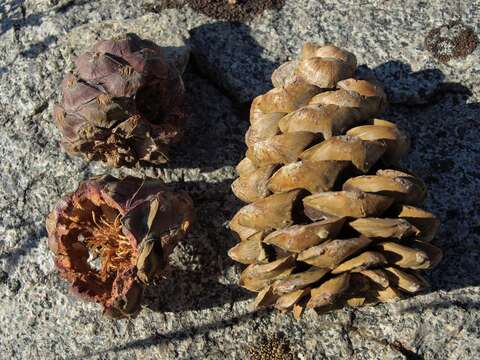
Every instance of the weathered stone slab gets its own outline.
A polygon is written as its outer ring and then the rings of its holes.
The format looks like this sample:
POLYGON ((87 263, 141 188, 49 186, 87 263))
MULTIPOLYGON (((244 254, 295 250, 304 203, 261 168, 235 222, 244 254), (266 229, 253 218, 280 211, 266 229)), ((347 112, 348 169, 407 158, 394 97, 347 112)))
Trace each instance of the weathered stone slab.
POLYGON ((91 45, 102 39, 109 39, 130 32, 135 33, 142 38, 150 40, 163 47, 168 60, 176 65, 180 72, 183 73, 188 63, 190 54, 190 50, 186 43, 188 36, 188 31, 178 20, 172 12, 166 13, 160 15, 151 13, 133 20, 112 20, 86 24, 75 28, 59 40, 58 45, 63 57, 70 61, 72 56, 78 55, 82 52, 87 51, 91 45))
POLYGON ((423 44, 428 30, 458 17, 479 32, 478 1, 441 2, 403 1, 321 1, 289 0, 280 12, 269 10, 246 25, 219 23, 185 7, 147 16, 143 1, 11 1, 0 4, 0 171, 0 348, 3 359, 244 359, 244 350, 264 336, 283 331, 299 359, 476 359, 480 351, 480 303, 478 199, 479 179, 479 67, 477 50, 468 57, 443 64, 434 59, 423 44), (365 72, 372 72, 385 82, 392 105, 385 118, 396 121, 413 136, 413 149, 403 164, 427 181, 429 192, 426 207, 440 216, 442 227, 437 242, 445 251, 444 261, 426 277, 432 282, 432 292, 400 302, 356 310, 346 309, 323 315, 308 310, 300 322, 278 311, 250 312, 250 294, 237 287, 240 270, 225 254, 235 241, 225 225, 240 205, 228 188, 235 175, 233 167, 245 151, 243 139, 247 124, 246 108, 235 106, 270 88, 269 75, 276 64, 295 57, 304 41, 332 42, 356 53, 365 72), (73 190, 82 179, 104 173, 161 176, 174 187, 191 192, 197 211, 197 223, 191 236, 174 251, 170 276, 161 286, 147 294, 146 308, 136 320, 116 322, 102 319, 97 306, 70 298, 64 283, 58 276, 46 245, 45 216, 63 193, 73 190), (72 57, 98 37, 111 36, 117 31, 135 31, 165 46, 182 47, 189 31, 199 67, 187 69, 184 78, 187 90, 187 109, 192 114, 185 139, 173 149, 169 166, 158 168, 112 170, 62 153, 58 145, 58 135, 49 111, 59 95, 57 87, 72 57), (474 94, 454 94, 443 83, 459 82, 474 94), (196 70, 203 70, 208 78, 201 77, 196 70))

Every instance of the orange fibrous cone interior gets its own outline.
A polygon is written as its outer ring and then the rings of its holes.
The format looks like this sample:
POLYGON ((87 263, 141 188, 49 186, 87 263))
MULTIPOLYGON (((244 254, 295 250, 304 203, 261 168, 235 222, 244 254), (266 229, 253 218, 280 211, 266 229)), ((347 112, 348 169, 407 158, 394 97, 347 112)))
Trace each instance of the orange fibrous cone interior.
POLYGON ((129 268, 135 264, 137 259, 137 253, 131 244, 129 239, 122 233, 122 226, 120 220, 122 215, 118 214, 113 221, 109 221, 106 217, 102 216, 98 218, 94 211, 92 211, 92 230, 90 235, 85 239, 85 243, 89 250, 91 255, 95 258, 100 258, 101 265, 99 271, 99 276, 102 281, 105 281, 116 273, 129 268))

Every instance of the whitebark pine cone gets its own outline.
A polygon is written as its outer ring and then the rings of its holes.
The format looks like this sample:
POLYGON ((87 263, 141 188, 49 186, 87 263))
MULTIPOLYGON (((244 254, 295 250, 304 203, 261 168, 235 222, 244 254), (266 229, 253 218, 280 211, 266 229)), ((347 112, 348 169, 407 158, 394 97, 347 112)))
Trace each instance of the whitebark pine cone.
POLYGON ((247 156, 236 166, 239 177, 231 186, 236 196, 249 204, 240 209, 230 222, 230 227, 241 241, 229 251, 230 258, 249 266, 241 273, 240 286, 257 293, 255 307, 273 306, 283 311, 292 310, 298 318, 305 307, 328 310, 346 305, 359 306, 398 299, 425 289, 429 286, 420 271, 436 266, 442 256, 441 250, 431 244, 439 223, 433 214, 420 208, 426 193, 425 184, 414 175, 398 168, 397 162, 409 149, 409 137, 393 123, 375 118, 386 107, 386 98, 382 87, 374 81, 355 79, 356 59, 353 54, 331 45, 323 46, 306 43, 298 59, 281 65, 272 75, 273 89, 253 100, 250 113, 250 127, 246 134, 247 156))
POLYGON ((162 164, 168 160, 167 152, 168 146, 181 138, 185 121, 185 115, 182 109, 184 94, 184 87, 180 74, 174 66, 166 61, 161 47, 150 41, 141 39, 135 34, 129 33, 116 39, 100 41, 93 46, 92 50, 82 54, 75 59, 75 72, 66 74, 61 85, 62 101, 54 107, 54 120, 62 135, 62 146, 69 153, 75 155, 83 155, 86 159, 103 161, 114 167, 125 166, 134 166, 140 163, 162 164))
POLYGON ((49 247, 54 254, 55 263, 62 277, 70 283, 70 291, 81 298, 101 304, 106 315, 113 318, 134 317, 140 310, 144 288, 160 279, 168 262, 168 258, 178 241, 182 239, 190 228, 193 218, 193 205, 189 196, 183 192, 175 193, 167 189, 162 181, 150 178, 142 179, 129 176, 121 180, 109 175, 95 177, 81 183, 76 191, 66 195, 57 204, 48 217, 46 223, 49 247))

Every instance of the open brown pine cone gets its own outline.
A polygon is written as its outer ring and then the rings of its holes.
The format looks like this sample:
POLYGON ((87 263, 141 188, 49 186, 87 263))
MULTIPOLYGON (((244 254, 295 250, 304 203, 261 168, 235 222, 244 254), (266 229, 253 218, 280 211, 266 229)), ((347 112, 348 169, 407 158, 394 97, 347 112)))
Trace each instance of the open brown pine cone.
POLYGON ((184 86, 180 75, 175 67, 166 61, 161 47, 150 41, 141 39, 136 35, 130 33, 115 39, 96 42, 91 51, 83 53, 75 59, 75 71, 65 75, 61 87, 63 96, 61 103, 54 107, 54 119, 62 135, 62 145, 67 152, 74 155, 82 154, 89 160, 98 160, 106 162, 112 166, 133 166, 141 162, 156 164, 164 163, 168 160, 167 151, 169 145, 179 140, 183 133, 185 115, 182 109, 184 94, 184 86))
POLYGON ((241 274, 240 285, 257 293, 255 307, 273 306, 284 311, 292 309, 298 318, 305 307, 327 310, 345 305, 356 306, 388 301, 424 290, 429 285, 420 272, 436 265, 442 257, 441 250, 430 244, 439 225, 435 216, 420 208, 426 193, 425 184, 414 175, 398 168, 397 162, 409 149, 407 135, 393 123, 375 118, 387 104, 385 94, 380 84, 355 78, 356 60, 355 55, 331 45, 323 46, 306 43, 298 59, 281 65, 272 75, 273 89, 253 100, 250 115, 250 127, 246 135, 247 155, 237 166, 239 177, 231 186, 236 196, 249 204, 240 209, 230 222, 230 227, 241 241, 229 251, 229 257, 248 266, 241 274))
POLYGON ((193 205, 189 196, 184 192, 174 193, 167 188, 162 181, 150 178, 142 179, 129 176, 121 180, 108 175, 83 181, 75 192, 65 195, 50 214, 46 223, 48 234, 49 247, 55 256, 55 263, 62 277, 69 281, 71 292, 81 298, 101 304, 106 315, 113 318, 133 317, 139 312, 144 288, 158 280, 164 271, 170 255, 177 243, 189 230, 193 217, 193 205))

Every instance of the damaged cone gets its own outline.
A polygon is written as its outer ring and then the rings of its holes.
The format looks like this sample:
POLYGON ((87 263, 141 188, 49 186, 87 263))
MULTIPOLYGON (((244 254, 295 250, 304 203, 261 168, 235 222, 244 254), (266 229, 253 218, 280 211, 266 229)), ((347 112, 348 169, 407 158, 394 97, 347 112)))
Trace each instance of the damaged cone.
POLYGON ((357 306, 389 301, 424 290, 429 285, 420 272, 433 267, 441 260, 442 251, 431 244, 439 223, 433 214, 420 208, 427 193, 424 183, 413 174, 398 167, 398 162, 409 150, 409 138, 395 123, 376 118, 386 107, 386 96, 381 86, 374 81, 355 78, 356 59, 353 54, 331 45, 323 46, 306 43, 299 58, 281 65, 272 75, 273 89, 253 100, 250 113, 250 127, 246 134, 247 156, 237 165, 238 179, 233 182, 232 189, 238 198, 249 204, 240 209, 230 222, 230 228, 241 241, 228 252, 231 258, 247 266, 240 276, 240 286, 258 293, 254 307, 273 306, 283 311, 292 310, 297 318, 306 306, 326 310, 346 305, 357 306))
POLYGON ((62 101, 54 107, 54 120, 62 135, 62 146, 69 153, 75 155, 83 154, 88 160, 103 161, 114 167, 125 166, 134 166, 140 162, 156 164, 164 163, 168 160, 167 151, 169 145, 179 140, 183 133, 185 115, 182 109, 184 93, 184 87, 180 74, 174 66, 166 61, 162 48, 150 41, 141 39, 137 35, 129 33, 116 39, 101 41, 95 44, 91 50, 82 54, 75 59, 75 71, 66 74, 61 85, 62 101))
POLYGON ((189 229, 193 218, 193 205, 189 196, 184 192, 174 193, 166 188, 162 181, 149 178, 141 179, 129 176, 121 180, 108 175, 83 181, 76 191, 65 196, 49 215, 46 222, 49 246, 55 257, 55 263, 62 277, 69 281, 71 292, 84 299, 101 304, 106 315, 113 318, 133 317, 139 312, 144 288, 159 279, 168 262, 168 258, 179 240, 183 238, 189 229))

